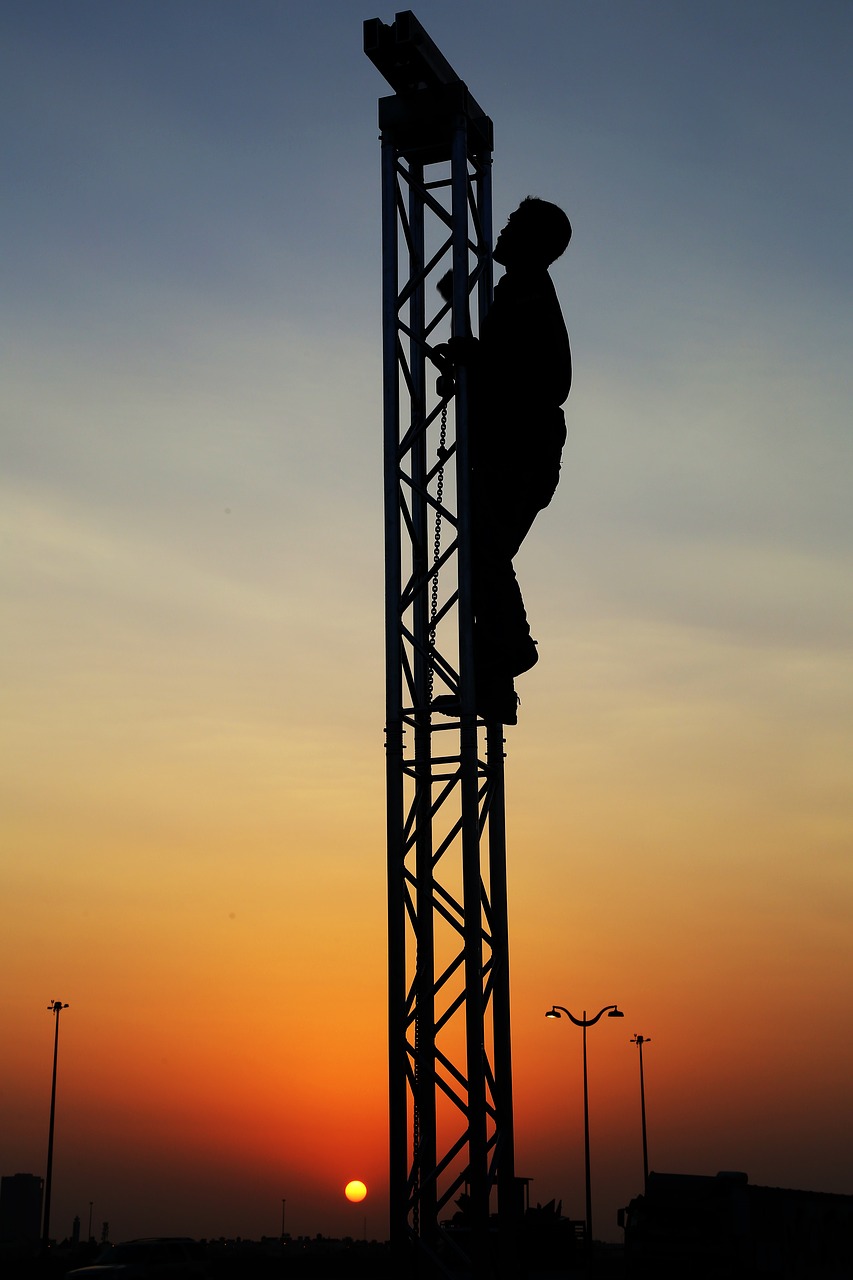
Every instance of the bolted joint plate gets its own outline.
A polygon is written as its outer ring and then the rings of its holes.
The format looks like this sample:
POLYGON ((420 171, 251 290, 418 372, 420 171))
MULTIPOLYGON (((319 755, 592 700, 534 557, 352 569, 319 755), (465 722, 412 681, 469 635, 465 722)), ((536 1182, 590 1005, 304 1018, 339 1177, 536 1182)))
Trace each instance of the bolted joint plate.
POLYGON ((383 142, 390 142, 404 157, 423 164, 439 163, 450 159, 453 139, 461 117, 467 122, 467 150, 470 158, 490 155, 493 150, 493 123, 478 105, 463 82, 459 80, 449 84, 379 99, 379 125, 383 142))

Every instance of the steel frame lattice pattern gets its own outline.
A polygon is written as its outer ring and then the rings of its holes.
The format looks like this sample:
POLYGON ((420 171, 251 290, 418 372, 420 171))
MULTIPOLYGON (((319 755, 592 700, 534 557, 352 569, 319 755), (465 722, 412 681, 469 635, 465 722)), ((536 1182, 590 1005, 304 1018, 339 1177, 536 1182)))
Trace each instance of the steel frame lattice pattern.
POLYGON ((503 726, 478 722, 475 711, 468 487, 467 388, 464 368, 448 386, 431 356, 446 338, 476 329, 491 301, 491 126, 460 81, 380 100, 382 165, 386 599, 386 727, 389 980, 390 1203, 392 1244, 413 1246, 422 1270, 489 1273, 515 1207, 508 960, 503 726), (459 714, 445 718, 430 709, 434 695, 456 694, 459 714), (444 303, 434 286, 449 267, 453 272, 453 303, 444 303))

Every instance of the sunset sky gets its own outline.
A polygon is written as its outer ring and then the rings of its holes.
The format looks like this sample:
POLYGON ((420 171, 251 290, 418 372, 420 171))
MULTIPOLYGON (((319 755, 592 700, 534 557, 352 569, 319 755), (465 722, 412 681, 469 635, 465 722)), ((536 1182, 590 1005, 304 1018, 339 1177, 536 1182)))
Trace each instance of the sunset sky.
MULTIPOLYGON (((76 1214, 119 1239, 145 1234, 257 1235, 291 1233, 387 1234, 383 616, 378 97, 390 91, 362 51, 362 20, 395 13, 348 0, 5 0, 0 13, 0 97, 6 132, 0 207, 2 626, 0 1173, 45 1172, 55 998, 70 1003, 61 1024, 52 1229, 62 1239, 76 1214), (343 1186, 358 1177, 368 1198, 350 1205, 343 1186)), ((593 1193, 597 1234, 617 1240, 616 1210, 642 1189, 637 1034, 644 1034, 650 1168, 690 1174, 743 1169, 755 1183, 853 1194, 853 929, 853 576, 851 4, 839 0, 420 0, 413 10, 494 122, 496 225, 529 193, 566 207, 575 239, 552 271, 572 337, 575 367, 562 486, 517 561, 542 661, 522 681, 519 726, 506 732, 517 1173, 532 1178, 531 1198, 583 1217, 581 1032, 542 1016, 554 1001, 579 1014, 617 1001, 627 1016, 589 1031, 593 1193)))

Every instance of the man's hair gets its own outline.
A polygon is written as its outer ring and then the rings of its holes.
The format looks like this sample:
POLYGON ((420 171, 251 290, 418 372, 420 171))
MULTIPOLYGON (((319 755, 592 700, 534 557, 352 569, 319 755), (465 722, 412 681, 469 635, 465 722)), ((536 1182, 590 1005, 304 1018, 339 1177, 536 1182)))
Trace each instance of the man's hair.
POLYGON ((525 219, 530 219, 530 225, 535 228, 537 254, 543 256, 548 266, 555 261, 567 248, 572 235, 572 227, 569 219, 563 210, 554 204, 536 197, 528 196, 520 204, 519 211, 525 219))

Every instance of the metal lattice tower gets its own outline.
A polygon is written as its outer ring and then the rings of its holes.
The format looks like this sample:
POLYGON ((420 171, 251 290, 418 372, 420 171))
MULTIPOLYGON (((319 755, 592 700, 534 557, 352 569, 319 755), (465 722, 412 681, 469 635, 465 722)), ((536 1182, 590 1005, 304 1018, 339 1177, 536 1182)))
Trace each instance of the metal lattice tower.
POLYGON ((388 872, 390 1180, 391 1238, 398 1250, 410 1247, 422 1273, 492 1274, 508 1255, 515 1212, 507 915, 503 732, 501 724, 483 725, 475 715, 468 484, 467 391, 464 368, 449 386, 430 357, 437 345, 481 322, 491 301, 491 122, 409 11, 387 26, 375 19, 365 23, 365 51, 396 92, 378 102, 382 152, 382 218, 385 478, 387 842, 388 872), (430 710, 434 694, 458 693, 460 713, 449 719, 430 710), (452 305, 444 303, 433 286, 450 266, 453 273, 452 305))

